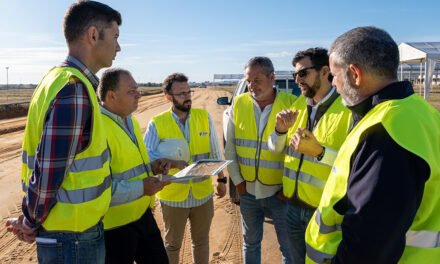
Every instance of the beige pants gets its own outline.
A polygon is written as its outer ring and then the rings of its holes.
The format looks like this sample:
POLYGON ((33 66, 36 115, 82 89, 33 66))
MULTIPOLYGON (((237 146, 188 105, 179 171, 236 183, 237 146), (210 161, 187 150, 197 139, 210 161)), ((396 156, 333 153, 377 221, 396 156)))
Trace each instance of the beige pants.
POLYGON ((210 227, 214 213, 213 199, 211 199, 202 205, 194 208, 180 208, 172 207, 162 204, 162 213, 165 226, 165 247, 169 258, 170 264, 179 264, 179 255, 185 230, 187 219, 189 219, 192 244, 192 249, 193 263, 198 264, 208 264, 209 260, 209 233, 210 227))

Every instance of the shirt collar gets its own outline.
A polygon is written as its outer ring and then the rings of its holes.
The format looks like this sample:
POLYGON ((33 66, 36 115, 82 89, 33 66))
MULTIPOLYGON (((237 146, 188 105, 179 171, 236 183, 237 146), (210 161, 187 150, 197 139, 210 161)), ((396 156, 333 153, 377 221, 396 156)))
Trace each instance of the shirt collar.
MULTIPOLYGON (((312 98, 306 98, 307 100, 307 105, 317 108, 318 107, 321 105, 325 105, 325 103, 329 101, 329 100, 336 91, 337 90, 333 87, 331 87, 329 91, 327 93, 325 97, 319 102, 315 104, 314 103, 312 98)), ((332 99, 331 104, 333 101, 332 99)))
MULTIPOLYGON (((177 123, 181 123, 180 121, 180 117, 173 111, 173 107, 171 106, 170 110, 174 119, 175 119, 177 123)), ((187 115, 185 120, 185 124, 186 123, 190 116, 191 110, 190 110, 187 115)))
POLYGON ((64 62, 62 62, 60 66, 63 67, 72 67, 78 70, 82 73, 83 73, 86 78, 90 81, 94 89, 96 90, 98 86, 99 82, 99 78, 84 64, 78 59, 72 56, 67 56, 67 57, 64 62))
POLYGON ((373 95, 356 105, 350 106, 346 106, 352 111, 354 120, 359 120, 363 118, 372 108, 381 103, 389 100, 402 99, 414 94, 414 92, 411 83, 407 81, 403 81, 401 82, 395 82, 388 85, 373 95))
MULTIPOLYGON (((124 122, 122 118, 118 115, 108 110, 104 107, 101 105, 100 104, 101 112, 105 114, 117 122, 121 124, 124 124, 124 122)), ((131 120, 131 115, 130 115, 126 117, 127 121, 131 120)))

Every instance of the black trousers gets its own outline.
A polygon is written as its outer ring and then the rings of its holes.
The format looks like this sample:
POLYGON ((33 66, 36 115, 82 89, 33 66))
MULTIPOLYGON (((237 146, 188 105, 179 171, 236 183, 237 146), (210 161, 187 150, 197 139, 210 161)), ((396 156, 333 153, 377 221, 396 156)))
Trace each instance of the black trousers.
POLYGON ((160 231, 150 209, 148 209, 140 219, 136 221, 121 227, 105 231, 104 233, 106 252, 105 262, 109 264, 123 264, 128 263, 132 264, 135 260, 137 264, 145 263, 160 264, 168 264, 168 259, 160 231))

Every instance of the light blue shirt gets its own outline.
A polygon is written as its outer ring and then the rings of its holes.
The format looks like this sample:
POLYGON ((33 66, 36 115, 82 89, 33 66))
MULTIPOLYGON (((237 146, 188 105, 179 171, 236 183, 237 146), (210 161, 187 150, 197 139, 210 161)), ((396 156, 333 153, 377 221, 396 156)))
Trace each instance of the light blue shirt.
MULTIPOLYGON (((145 145, 146 147, 151 161, 161 158, 158 149, 158 147, 161 141, 158 135, 154 122, 150 121, 147 128, 144 138, 145 145)), ((172 207, 187 208, 191 208, 199 206, 205 203, 212 198, 212 194, 201 200, 196 199, 193 195, 190 188, 189 194, 186 200, 179 202, 174 202, 161 200, 160 202, 172 207)), ((209 114, 208 113, 208 118, 210 130, 210 159, 222 159, 222 157, 219 146, 217 134, 214 124, 209 114)), ((184 124, 181 123, 179 118, 172 110, 171 112, 173 117, 175 121, 188 143, 190 142, 190 125, 189 121, 190 114, 188 114, 184 124)))
MULTIPOLYGON (((132 181, 117 179, 112 179, 112 191, 111 204, 120 204, 127 203, 134 200, 138 199, 144 195, 143 182, 142 180, 132 181)), ((133 122, 131 116, 128 116, 126 119, 127 126, 124 122, 121 117, 109 111, 101 106, 101 112, 104 113, 117 123, 127 134, 130 138, 139 148, 144 147, 143 143, 139 145, 137 141, 135 136, 133 122)), ((110 148, 110 158, 115 158, 112 153, 110 148)))

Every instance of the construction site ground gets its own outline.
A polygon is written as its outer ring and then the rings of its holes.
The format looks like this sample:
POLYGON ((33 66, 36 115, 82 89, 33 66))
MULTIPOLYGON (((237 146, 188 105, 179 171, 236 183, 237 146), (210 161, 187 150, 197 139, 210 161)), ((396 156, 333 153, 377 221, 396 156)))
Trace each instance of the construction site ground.
MULTIPOLYGON (((21 212, 21 189, 20 184, 21 162, 21 147, 26 118, 25 116, 0 120, 0 217, 1 221, 0 230, 0 263, 37 263, 35 244, 29 244, 19 241, 10 233, 6 232, 5 225, 6 218, 18 216, 21 212)), ((228 197, 220 199, 214 198, 215 214, 210 233, 210 263, 242 263, 242 236, 240 214, 239 208, 235 205, 230 203, 228 197)), ((208 110, 215 124, 220 142, 222 142, 222 114, 225 107, 216 104, 217 97, 230 95, 229 91, 218 89, 196 89, 193 99, 193 107, 202 108, 208 110)), ((143 96, 140 100, 138 109, 134 114, 139 121, 144 132, 148 123, 153 116, 168 109, 170 105, 164 98, 162 94, 143 96)), ((268 218, 264 225, 264 234, 262 246, 262 263, 281 263, 279 248, 272 222, 268 218)), ((189 231, 187 226, 181 251, 181 263, 192 263, 191 252, 191 241, 189 231)), ((154 212, 159 227, 163 230, 163 223, 160 210, 160 206, 157 202, 154 212)), ((216 182, 215 177, 212 184, 216 182)))

